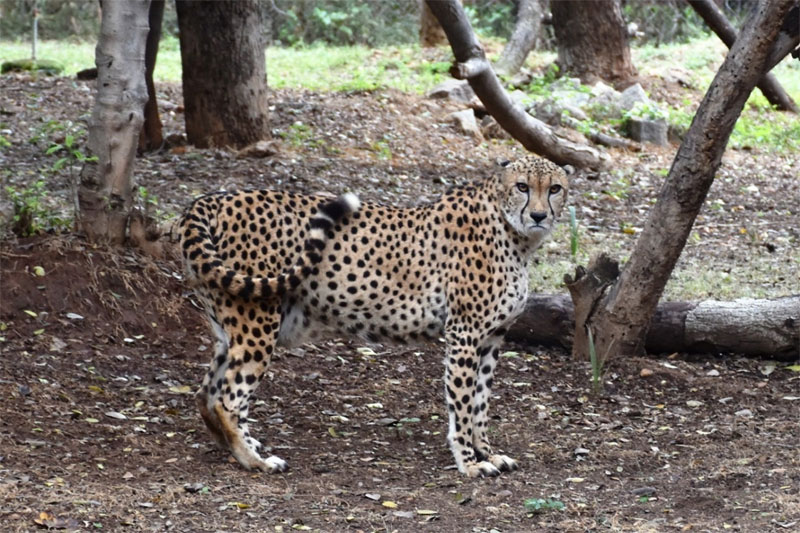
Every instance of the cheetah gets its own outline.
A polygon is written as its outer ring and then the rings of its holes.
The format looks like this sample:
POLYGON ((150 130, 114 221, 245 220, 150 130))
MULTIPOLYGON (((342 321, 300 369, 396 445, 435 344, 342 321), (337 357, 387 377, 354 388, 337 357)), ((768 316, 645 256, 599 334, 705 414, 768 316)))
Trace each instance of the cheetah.
POLYGON ((510 163, 504 162, 495 174, 472 185, 454 188, 431 204, 403 209, 365 202, 348 193, 335 199, 265 190, 213 193, 197 198, 180 221, 181 247, 187 272, 217 340, 214 356, 195 398, 202 418, 216 441, 245 467, 270 472, 284 471, 288 464, 277 456, 262 457, 263 446, 251 435, 248 426, 249 403, 261 380, 276 348, 304 341, 308 332, 327 328, 368 338, 403 340, 424 336, 446 340, 444 391, 449 422, 447 439, 459 471, 469 477, 492 476, 518 468, 517 461, 492 449, 487 438, 489 401, 500 344, 507 329, 524 307, 528 291, 530 258, 550 232, 568 197, 567 173, 559 166, 533 155, 510 163))

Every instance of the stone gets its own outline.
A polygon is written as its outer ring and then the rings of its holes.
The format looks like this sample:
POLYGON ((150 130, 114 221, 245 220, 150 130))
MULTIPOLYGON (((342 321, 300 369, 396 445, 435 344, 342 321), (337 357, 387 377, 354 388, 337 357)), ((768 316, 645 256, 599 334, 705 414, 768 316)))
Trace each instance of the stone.
POLYGON ((453 122, 455 122, 461 132, 473 137, 480 139, 482 139, 482 134, 476 120, 475 115, 472 109, 468 109, 448 114, 448 119, 453 122))
POLYGON ((237 157, 242 158, 246 157, 259 158, 269 157, 278 153, 279 151, 277 141, 269 141, 261 140, 244 148, 237 153, 237 157))
POLYGON ((637 118, 631 118, 628 123, 629 137, 639 142, 648 142, 656 145, 663 146, 668 145, 668 126, 666 120, 649 120, 637 118))
POLYGON ((486 115, 481 121, 480 127, 484 138, 511 139, 511 137, 497 122, 491 115, 486 115))
POLYGON ((427 93, 427 98, 445 98, 460 103, 468 104, 477 98, 474 92, 467 81, 463 80, 448 79, 436 86, 427 93))
POLYGON ((625 89, 619 96, 619 106, 622 110, 627 111, 631 110, 638 102, 645 104, 649 104, 650 100, 644 90, 639 83, 637 83, 625 89))
POLYGON ((595 119, 621 118, 622 114, 622 110, 620 104, 621 94, 611 87, 599 80, 592 88, 588 94, 589 98, 588 104, 591 108, 591 113, 595 119))

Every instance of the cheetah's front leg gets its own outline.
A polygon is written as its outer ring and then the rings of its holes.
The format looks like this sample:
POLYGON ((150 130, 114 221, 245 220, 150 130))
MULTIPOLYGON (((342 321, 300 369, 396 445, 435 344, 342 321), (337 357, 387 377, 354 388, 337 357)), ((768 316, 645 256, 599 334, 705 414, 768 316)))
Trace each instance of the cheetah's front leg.
POLYGON ((445 394, 449 418, 448 440, 459 471, 470 477, 499 476, 500 470, 490 462, 478 457, 473 444, 474 433, 473 424, 478 366, 480 361, 477 352, 471 339, 447 338, 448 344, 445 377, 445 394))
POLYGON ((518 465, 515 460, 505 455, 494 453, 489 443, 487 434, 488 426, 488 410, 491 397, 491 390, 493 383, 494 370, 498 361, 500 345, 502 341, 502 336, 493 336, 483 343, 478 352, 480 359, 479 368, 477 374, 477 381, 473 414, 473 444, 478 458, 487 460, 501 471, 517 470, 518 465))

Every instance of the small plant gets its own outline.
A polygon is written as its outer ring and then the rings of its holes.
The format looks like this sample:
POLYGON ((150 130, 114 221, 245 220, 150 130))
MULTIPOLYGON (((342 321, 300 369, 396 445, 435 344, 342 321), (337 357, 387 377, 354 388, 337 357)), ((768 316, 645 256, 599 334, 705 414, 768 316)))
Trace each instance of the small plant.
POLYGON ((593 394, 597 395, 601 395, 603 391, 602 371, 603 361, 597 357, 594 340, 591 328, 587 327, 587 332, 589 349, 590 361, 592 371, 591 386, 593 394))
POLYGON ((665 120, 668 118, 668 114, 652 102, 644 102, 640 101, 635 103, 631 109, 626 111, 623 115, 623 120, 627 121, 632 118, 636 118, 650 120, 665 120))
POLYGON ((69 221, 57 216, 44 205, 44 198, 46 194, 44 180, 38 180, 31 185, 21 190, 13 186, 7 186, 6 191, 14 209, 13 222, 11 229, 14 234, 23 237, 31 236, 46 230, 68 227, 69 221))
POLYGON ((75 146, 75 135, 67 134, 62 144, 60 143, 53 143, 44 154, 49 155, 56 154, 61 155, 52 166, 52 170, 57 171, 64 167, 68 163, 79 163, 94 162, 98 160, 97 156, 85 156, 82 151, 75 146))
POLYGON ((154 206, 158 205, 158 197, 150 193, 145 186, 138 186, 138 193, 141 200, 145 207, 150 206, 154 206))
MULTIPOLYGON (((146 218, 152 216, 153 214, 151 211, 157 207, 159 202, 158 197, 149 192, 146 187, 142 186, 138 186, 138 196, 142 206, 146 218)), ((160 211, 155 213, 156 217, 157 216, 161 215, 160 211)))
POLYGON ((551 63, 546 69, 543 75, 534 77, 526 89, 526 92, 535 96, 549 96, 553 91, 551 85, 558 79, 559 73, 559 68, 557 64, 551 63))
POLYGON ((43 139, 54 133, 65 131, 73 125, 70 121, 61 122, 56 120, 49 120, 35 130, 33 136, 28 139, 28 142, 32 144, 38 144, 43 139))
POLYGON ((545 499, 541 498, 532 498, 524 500, 524 506, 527 511, 532 514, 538 514, 549 511, 563 511, 565 508, 565 504, 561 501, 550 498, 545 499))
POLYGON ((392 160, 392 152, 387 139, 384 138, 372 143, 371 148, 376 155, 379 160, 392 160))
POLYGON ((287 131, 281 132, 280 136, 287 141, 295 148, 300 148, 307 147, 314 148, 322 145, 324 141, 318 140, 313 138, 313 131, 311 127, 300 122, 296 122, 289 126, 287 131))
POLYGON ((568 208, 570 219, 570 250, 573 260, 575 260, 579 246, 578 239, 578 226, 576 218, 576 211, 574 206, 569 206, 568 208))

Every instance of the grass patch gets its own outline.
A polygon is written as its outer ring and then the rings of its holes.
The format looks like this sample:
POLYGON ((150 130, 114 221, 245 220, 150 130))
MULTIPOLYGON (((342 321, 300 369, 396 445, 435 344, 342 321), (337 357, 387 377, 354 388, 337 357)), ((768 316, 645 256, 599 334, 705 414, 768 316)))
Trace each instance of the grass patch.
MULTIPOLYGON (((289 48, 269 47, 266 51, 268 83, 273 88, 288 88, 318 91, 364 91, 390 88, 413 93, 422 93, 448 77, 449 62, 436 61, 432 62, 423 58, 418 47, 391 47, 371 49, 363 46, 338 46, 313 45, 306 47, 289 48)), ((64 68, 63 75, 71 78, 79 71, 94 66, 95 42, 39 41, 38 56, 58 63, 64 68)), ((166 36, 161 40, 154 77, 157 82, 180 82, 182 74, 179 41, 173 37, 166 36)), ((30 57, 30 43, 22 41, 0 41, 0 57, 7 59, 30 57)))
MULTIPOLYGON (((266 50, 268 83, 273 89, 286 88, 316 91, 366 91, 389 89, 421 94, 448 77, 449 61, 433 61, 416 46, 370 48, 363 46, 328 46, 320 44, 302 47, 270 47, 266 50)), ((661 76, 673 72, 689 80, 698 90, 706 90, 727 53, 727 48, 713 35, 682 44, 648 45, 632 49, 634 63, 644 75, 661 76)), ((795 117, 771 111, 763 95, 756 89, 751 96, 731 136, 730 146, 739 149, 744 148, 775 152, 790 152, 800 149, 800 123, 795 117)), ((63 66, 65 76, 72 77, 80 70, 94 66, 95 42, 41 41, 39 45, 39 57, 54 61, 63 66)), ((178 38, 166 36, 161 40, 155 73, 156 81, 181 83, 181 61, 178 38)), ((527 65, 539 67, 540 73, 532 85, 537 93, 547 93, 555 79, 554 72, 548 69, 554 57, 552 53, 538 52, 530 55, 527 65)), ((790 95, 800 102, 800 63, 786 59, 772 71, 790 95)), ((691 122, 697 105, 688 95, 680 103, 665 107, 670 122, 685 130, 691 122)), ((1 41, 0 57, 7 59, 22 59, 30 56, 30 43, 23 41, 1 41)))
MULTIPOLYGON (((728 53, 727 47, 715 36, 708 36, 683 44, 670 44, 658 46, 649 45, 633 49, 632 54, 634 63, 644 75, 660 76, 672 72, 688 77, 690 82, 702 92, 707 89, 728 53)), ((738 149, 749 148, 775 152, 788 152, 800 149, 800 123, 795 116, 773 111, 761 91, 756 88, 750 96, 730 138, 729 147, 738 149)), ((771 71, 786 91, 796 102, 800 102, 800 64, 788 56, 771 71)), ((688 128, 698 105, 685 99, 681 106, 670 106, 667 111, 670 123, 688 128)))
MULTIPOLYGON (((63 75, 67 77, 74 77, 77 72, 81 70, 95 67, 95 42, 80 42, 44 40, 38 42, 37 57, 57 62, 64 68, 63 75)), ((178 40, 173 37, 164 37, 161 42, 154 77, 158 81, 181 82, 181 61, 178 40)), ((15 59, 30 58, 31 44, 25 41, 0 41, 0 58, 7 59, 15 59)))
POLYGON ((270 85, 275 88, 291 88, 318 91, 359 91, 389 88, 412 93, 422 93, 448 77, 449 62, 431 62, 420 58, 419 47, 391 47, 372 49, 361 46, 331 47, 320 45, 298 48, 279 48, 271 47, 267 49, 267 68, 270 85))

